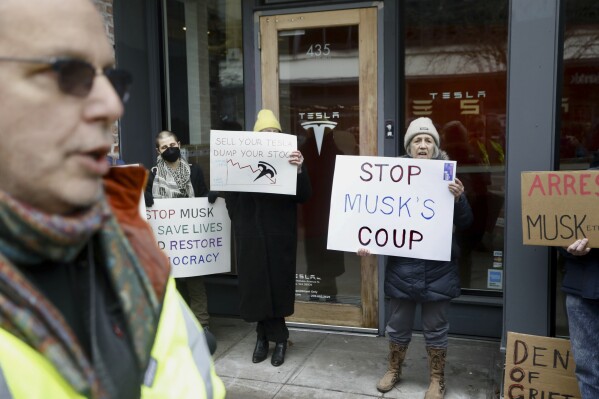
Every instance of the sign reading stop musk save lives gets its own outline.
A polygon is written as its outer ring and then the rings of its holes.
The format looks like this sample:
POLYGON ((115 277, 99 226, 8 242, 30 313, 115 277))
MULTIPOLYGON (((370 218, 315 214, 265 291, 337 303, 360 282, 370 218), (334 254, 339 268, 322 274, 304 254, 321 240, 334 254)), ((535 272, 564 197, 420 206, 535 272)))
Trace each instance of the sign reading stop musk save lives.
POLYGON ((435 260, 450 260, 453 222, 454 198, 448 189, 448 184, 455 180, 456 161, 423 160, 419 159, 358 156, 339 156, 336 159, 331 201, 327 248, 351 252, 355 252, 360 248, 368 248, 372 254, 392 255, 435 260))
POLYGON ((289 163, 290 153, 297 149, 297 136, 282 133, 262 132, 247 132, 211 130, 210 141, 210 186, 212 190, 221 191, 258 192, 296 195, 297 167, 289 163))
POLYGON ((231 270, 230 247, 230 220, 223 200, 218 200, 213 204, 209 204, 206 198, 176 198, 172 199, 155 199, 152 207, 146 209, 146 217, 154 232, 158 245, 168 256, 172 269, 172 275, 177 278, 227 272, 231 270))
POLYGON ((575 374, 575 364, 569 341, 564 339, 530 335, 508 332, 507 343, 504 382, 504 398, 509 399, 581 399, 575 374))
POLYGON ((579 171, 521 172, 521 183, 523 242, 528 245, 568 246, 578 239, 589 237, 589 246, 595 248, 599 247, 599 215, 597 211, 599 203, 599 170, 585 170, 579 171))

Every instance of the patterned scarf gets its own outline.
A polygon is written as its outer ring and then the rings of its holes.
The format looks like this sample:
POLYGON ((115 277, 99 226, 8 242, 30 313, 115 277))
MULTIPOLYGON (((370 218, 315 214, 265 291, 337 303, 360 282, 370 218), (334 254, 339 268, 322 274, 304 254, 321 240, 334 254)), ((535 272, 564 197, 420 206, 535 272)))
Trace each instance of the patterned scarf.
POLYGON ((168 166, 161 156, 158 156, 157 161, 156 172, 152 188, 152 193, 154 198, 194 198, 194 191, 190 179, 191 171, 190 166, 185 159, 181 157, 179 162, 177 168, 173 169, 168 166))
POLYGON ((60 313, 19 271, 15 264, 34 266, 43 261, 73 261, 91 238, 100 244, 95 247, 101 261, 95 266, 106 268, 113 286, 119 297, 142 374, 147 365, 159 316, 159 303, 149 281, 138 260, 106 202, 102 201, 90 209, 71 216, 62 216, 46 214, 19 202, 0 190, 0 327, 14 335, 32 347, 50 361, 75 390, 86 397, 107 398, 105 390, 99 382, 93 367, 60 313))

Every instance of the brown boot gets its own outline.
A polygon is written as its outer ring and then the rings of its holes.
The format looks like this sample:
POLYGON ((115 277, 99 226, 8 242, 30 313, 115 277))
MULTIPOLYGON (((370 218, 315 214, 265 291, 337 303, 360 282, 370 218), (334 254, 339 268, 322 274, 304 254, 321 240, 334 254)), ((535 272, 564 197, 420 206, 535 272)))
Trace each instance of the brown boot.
POLYGON ((390 391, 399 380, 401 375, 401 367, 406 355, 408 345, 404 345, 391 342, 389 344, 389 364, 388 369, 385 374, 380 380, 377 385, 377 390, 384 393, 390 391))
POLYGON ((445 387, 444 372, 447 349, 445 348, 439 348, 427 347, 428 360, 430 379, 430 384, 424 399, 444 399, 445 387))

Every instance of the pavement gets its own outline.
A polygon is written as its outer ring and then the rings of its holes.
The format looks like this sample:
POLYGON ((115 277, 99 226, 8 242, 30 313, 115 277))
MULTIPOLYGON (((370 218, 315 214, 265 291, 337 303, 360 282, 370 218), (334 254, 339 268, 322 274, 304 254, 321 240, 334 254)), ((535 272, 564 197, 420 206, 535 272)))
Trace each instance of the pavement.
MULTIPOLYGON (((287 350, 284 364, 274 368, 269 361, 275 344, 270 345, 269 357, 263 362, 254 365, 251 359, 256 340, 255 324, 238 319, 212 316, 210 322, 210 329, 217 339, 218 346, 214 356, 216 370, 226 386, 228 399, 347 399, 370 398, 397 398, 414 399, 423 398, 428 385, 428 369, 424 340, 421 334, 415 333, 407 353, 400 382, 390 391, 384 394, 376 391, 376 383, 385 373, 387 366, 388 342, 386 338, 373 335, 310 330, 290 327, 290 340, 292 344, 287 350)), ((456 337, 450 337, 445 374, 446 378, 446 399, 498 399, 504 360, 500 350, 500 342, 456 337)))

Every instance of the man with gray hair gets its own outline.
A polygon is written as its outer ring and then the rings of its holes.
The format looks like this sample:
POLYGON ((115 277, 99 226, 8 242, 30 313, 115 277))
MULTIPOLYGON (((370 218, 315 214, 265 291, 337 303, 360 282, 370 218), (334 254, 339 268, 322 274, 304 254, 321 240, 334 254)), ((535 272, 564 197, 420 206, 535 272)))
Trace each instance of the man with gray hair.
POLYGON ((131 78, 127 72, 114 68, 113 51, 105 35, 102 20, 90 0, 1 0, 0 7, 0 155, 3 163, 0 179, 0 398, 224 398, 224 386, 215 373, 202 330, 179 295, 169 274, 168 261, 156 246, 151 230, 139 214, 138 205, 147 174, 142 167, 110 168, 105 158, 112 144, 110 128, 122 114, 131 78))

